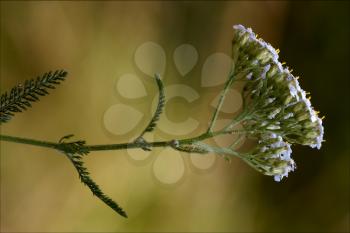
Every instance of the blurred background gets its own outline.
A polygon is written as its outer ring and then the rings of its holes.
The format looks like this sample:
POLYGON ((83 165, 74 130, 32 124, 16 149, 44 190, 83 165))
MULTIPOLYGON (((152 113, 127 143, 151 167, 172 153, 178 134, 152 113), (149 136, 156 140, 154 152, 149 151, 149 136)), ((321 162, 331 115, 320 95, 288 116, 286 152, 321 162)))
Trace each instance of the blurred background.
MULTIPOLYGON (((233 24, 242 24, 253 29, 262 38, 281 50, 280 56, 300 79, 301 86, 311 93, 313 106, 324 115, 325 141, 320 151, 295 145, 292 152, 299 168, 280 184, 258 173, 238 159, 232 159, 231 163, 213 155, 201 158, 166 150, 157 149, 146 155, 141 151, 116 151, 94 152, 85 160, 93 178, 109 196, 116 200, 128 213, 129 219, 121 218, 96 198, 80 182, 74 169, 67 159, 56 151, 1 141, 1 232, 109 232, 113 231, 228 232, 349 232, 349 153, 349 87, 349 2, 345 1, 212 1, 195 2, 165 1, 130 2, 114 1, 58 2, 34 1, 20 2, 1 1, 1 64, 1 94, 18 83, 48 71, 62 68, 68 70, 69 76, 65 82, 24 113, 18 114, 8 123, 1 125, 1 134, 56 141, 62 136, 72 133, 91 144, 126 142, 132 140, 145 126, 151 115, 150 109, 157 92, 154 82, 147 74, 148 65, 138 61, 137 50, 143 60, 145 50, 139 47, 152 40, 154 56, 164 69, 164 83, 176 98, 169 100, 165 113, 167 121, 162 118, 163 130, 157 129, 151 138, 155 140, 172 139, 171 127, 192 118, 195 126, 190 132, 178 131, 178 139, 194 136, 205 130, 212 108, 209 104, 221 89, 222 85, 206 87, 203 83, 204 67, 212 53, 230 54, 233 24), (176 62, 174 50, 183 44, 189 44, 195 48, 198 56, 193 63, 193 68, 184 75, 176 62), (192 102, 176 95, 181 91, 194 93, 192 102), (132 128, 117 128, 130 125, 132 120, 136 122, 132 128), (122 76, 126 81, 122 85, 118 81, 122 76), (191 91, 184 90, 180 85, 186 85, 191 91), (127 80, 126 73, 134 77, 127 80)), ((239 107, 239 98, 228 99, 229 105, 239 107)), ((222 112, 220 119, 227 119, 231 114, 222 112)))

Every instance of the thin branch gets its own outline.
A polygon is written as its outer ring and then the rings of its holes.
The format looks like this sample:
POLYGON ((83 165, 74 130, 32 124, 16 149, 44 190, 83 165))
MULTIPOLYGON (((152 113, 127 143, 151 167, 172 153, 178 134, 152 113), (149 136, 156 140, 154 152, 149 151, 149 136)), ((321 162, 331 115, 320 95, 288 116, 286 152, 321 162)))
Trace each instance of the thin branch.
POLYGON ((232 84, 235 79, 232 75, 227 81, 224 88, 221 93, 219 101, 216 108, 214 112, 211 120, 209 124, 208 132, 212 132, 213 129, 217 120, 218 116, 224 102, 226 96, 232 84))

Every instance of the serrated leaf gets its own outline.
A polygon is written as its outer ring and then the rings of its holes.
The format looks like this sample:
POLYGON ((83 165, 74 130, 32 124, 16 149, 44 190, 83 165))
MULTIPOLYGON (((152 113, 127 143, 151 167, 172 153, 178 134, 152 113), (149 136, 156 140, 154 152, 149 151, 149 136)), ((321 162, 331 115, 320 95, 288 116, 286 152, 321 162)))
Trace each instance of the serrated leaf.
POLYGON ((164 104, 165 104, 165 100, 164 87, 160 77, 157 73, 155 76, 155 79, 158 87, 159 93, 159 95, 157 107, 155 112, 151 120, 145 129, 140 136, 141 137, 147 132, 152 132, 156 126, 157 122, 158 121, 163 110, 164 104))
POLYGON ((39 100, 39 96, 44 96, 49 94, 48 89, 53 89, 56 87, 53 85, 57 85, 66 78, 67 72, 63 70, 58 70, 53 73, 51 72, 46 73, 40 77, 40 76, 35 79, 25 81, 24 85, 18 85, 13 88, 8 92, 2 93, 0 100, 0 124, 9 121, 14 114, 23 110, 27 110, 31 106, 30 102, 35 102, 39 100))
POLYGON ((127 214, 126 213, 118 204, 105 194, 104 194, 100 188, 92 179, 89 175, 89 173, 86 167, 84 167, 84 162, 83 162, 81 157, 67 153, 65 153, 70 160, 77 171, 79 175, 79 177, 82 183, 83 183, 90 189, 93 194, 93 195, 97 197, 116 212, 120 215, 126 218, 127 218, 127 214))

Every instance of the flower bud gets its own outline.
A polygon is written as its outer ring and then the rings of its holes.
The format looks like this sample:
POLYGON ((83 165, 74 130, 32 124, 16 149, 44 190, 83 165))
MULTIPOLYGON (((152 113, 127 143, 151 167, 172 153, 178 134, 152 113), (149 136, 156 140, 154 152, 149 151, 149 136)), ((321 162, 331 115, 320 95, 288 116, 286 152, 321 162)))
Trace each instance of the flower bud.
POLYGON ((267 98, 264 102, 263 107, 265 107, 274 102, 276 99, 275 97, 271 98, 267 98))
POLYGON ((301 113, 297 115, 296 118, 299 122, 305 120, 309 118, 309 114, 307 113, 301 113))
POLYGON ((267 57, 267 59, 271 59, 271 55, 269 51, 266 49, 261 49, 261 50, 257 52, 256 57, 258 60, 265 60, 267 57))
POLYGON ((278 108, 274 109, 270 114, 269 112, 268 119, 272 119, 276 117, 275 116, 281 111, 281 108, 278 108))
POLYGON ((291 112, 288 113, 282 117, 284 118, 282 119, 286 120, 294 116, 295 115, 291 112))
POLYGON ((249 39, 253 35, 255 36, 251 29, 247 29, 241 25, 236 25, 233 27, 234 31, 234 36, 233 43, 238 44, 242 47, 244 47, 249 39))
POLYGON ((301 138, 299 141, 300 144, 303 145, 307 145, 307 146, 315 144, 316 141, 313 139, 308 138, 304 137, 306 138, 301 138))
POLYGON ((304 108, 304 104, 302 102, 298 102, 293 108, 294 113, 295 112, 298 112, 302 110, 304 108))
POLYGON ((276 75, 279 70, 278 66, 274 64, 273 64, 267 73, 267 77, 270 78, 271 78, 276 75))
POLYGON ((271 130, 275 130, 280 129, 280 126, 272 124, 268 126, 267 125, 266 129, 271 130))
POLYGON ((283 73, 277 73, 274 78, 275 83, 278 84, 282 83, 284 79, 283 73))
POLYGON ((283 101, 283 104, 286 105, 290 103, 292 101, 293 97, 288 93, 285 97, 283 101))
POLYGON ((288 149, 286 148, 288 147, 279 147, 281 148, 276 148, 271 150, 271 153, 276 155, 277 154, 281 154, 288 149))
POLYGON ((307 138, 311 138, 309 139, 316 138, 318 135, 318 133, 314 131, 310 131, 304 136, 307 138))
POLYGON ((317 123, 315 122, 309 121, 311 120, 306 120, 303 124, 304 127, 307 128, 311 128, 317 125, 317 123))

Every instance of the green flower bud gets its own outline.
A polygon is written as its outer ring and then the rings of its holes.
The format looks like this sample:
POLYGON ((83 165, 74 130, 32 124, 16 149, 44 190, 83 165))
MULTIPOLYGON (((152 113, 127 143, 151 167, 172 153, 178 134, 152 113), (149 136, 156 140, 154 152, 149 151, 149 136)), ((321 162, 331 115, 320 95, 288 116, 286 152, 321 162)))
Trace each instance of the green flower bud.
POLYGON ((259 144, 264 145, 270 145, 272 144, 280 141, 279 138, 275 137, 277 138, 270 138, 262 140, 259 141, 259 144))
POLYGON ((275 75, 274 80, 276 84, 281 84, 283 82, 284 78, 284 77, 283 73, 279 73, 275 75))
POLYGON ((279 107, 273 110, 273 111, 269 113, 268 118, 268 119, 272 119, 276 117, 275 116, 281 111, 281 108, 279 107))
POLYGON ((257 52, 256 58, 259 60, 271 59, 272 56, 271 56, 270 52, 266 49, 261 49, 261 50, 257 52))
POLYGON ((281 167, 273 167, 272 172, 275 176, 276 175, 279 174, 284 173, 284 169, 281 165, 281 167))
POLYGON ((280 129, 280 126, 272 124, 268 126, 267 125, 266 129, 271 130, 275 130, 280 129))
POLYGON ((292 101, 293 97, 288 93, 285 97, 283 101, 283 104, 286 105, 290 103, 292 101))
POLYGON ((299 142, 301 143, 299 144, 306 145, 311 145, 315 143, 315 140, 312 138, 308 138, 304 137, 306 138, 300 138, 299 142))
POLYGON ((319 133, 314 131, 310 131, 304 136, 307 138, 308 138, 312 139, 317 137, 319 133))
POLYGON ((267 73, 267 77, 270 78, 271 78, 276 75, 279 70, 277 65, 273 64, 272 64, 268 72, 267 73))
POLYGON ((304 104, 302 102, 298 102, 293 108, 294 113, 295 112, 298 112, 302 110, 304 108, 304 104))
POLYGON ((260 123, 260 127, 262 127, 266 126, 269 122, 267 121, 263 121, 261 122, 260 123))
POLYGON ((299 122, 305 120, 309 118, 309 114, 305 112, 303 113, 301 113, 296 116, 296 118, 299 122))
POLYGON ((271 150, 271 154, 280 154, 288 149, 286 148, 288 147, 282 147, 278 148, 275 148, 271 150))
POLYGON ((239 41, 239 45, 242 47, 244 47, 249 39, 250 35, 248 33, 244 33, 241 37, 239 41))
POLYGON ((274 166, 276 169, 282 169, 280 168, 284 169, 287 165, 288 167, 289 161, 283 160, 278 159, 278 160, 275 161, 274 166))
POLYGON ((304 127, 307 128, 312 128, 316 126, 317 124, 317 122, 311 122, 310 120, 306 120, 303 124, 304 127))
POLYGON ((267 98, 264 102, 263 107, 265 107, 269 105, 275 101, 277 99, 275 98, 267 98))

